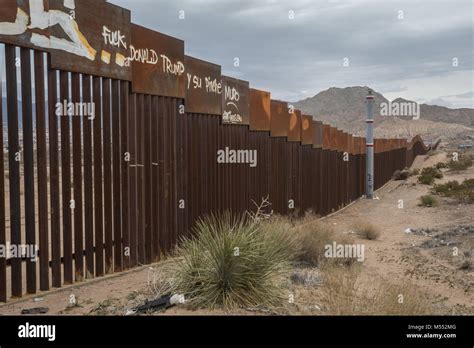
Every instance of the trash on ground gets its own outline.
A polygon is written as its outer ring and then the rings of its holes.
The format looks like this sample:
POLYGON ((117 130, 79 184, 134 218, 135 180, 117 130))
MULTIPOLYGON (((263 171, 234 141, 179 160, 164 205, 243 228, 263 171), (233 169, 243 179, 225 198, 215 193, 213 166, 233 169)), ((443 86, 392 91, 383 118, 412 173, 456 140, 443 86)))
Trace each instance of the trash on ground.
POLYGON ((27 309, 23 309, 21 312, 22 315, 27 315, 42 314, 46 314, 49 310, 49 308, 43 307, 37 307, 35 308, 27 309))

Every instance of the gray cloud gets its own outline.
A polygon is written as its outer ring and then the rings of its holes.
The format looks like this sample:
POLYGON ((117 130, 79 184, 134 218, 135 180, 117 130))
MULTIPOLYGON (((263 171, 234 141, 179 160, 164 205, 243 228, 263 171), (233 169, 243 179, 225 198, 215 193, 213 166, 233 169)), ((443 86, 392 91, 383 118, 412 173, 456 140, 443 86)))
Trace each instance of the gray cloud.
MULTIPOLYGON (((304 0, 281 1, 273 0, 114 0, 110 2, 131 9, 134 22, 185 40, 187 54, 195 56, 222 65, 223 73, 250 81, 252 86, 269 90, 275 98, 293 101, 311 96, 332 86, 343 87, 357 85, 369 85, 381 92, 396 96, 397 91, 403 92, 403 97, 415 100, 435 100, 443 96, 463 94, 474 90, 473 73, 474 69, 473 48, 473 3, 469 0, 458 0, 455 7, 450 0, 413 1, 337 0, 316 1, 304 0), (444 82, 441 91, 424 87, 437 83, 440 79, 444 82), (240 68, 233 67, 234 57, 240 58, 240 68), (185 10, 185 20, 178 19, 179 10, 185 10), (343 67, 343 60, 346 56, 349 60, 349 67, 343 67), (453 57, 458 59, 459 66, 453 67, 453 57), (289 10, 295 13, 294 19, 289 19, 289 10), (404 19, 398 18, 401 13, 404 19)), ((458 106, 454 98, 451 106, 458 106)))

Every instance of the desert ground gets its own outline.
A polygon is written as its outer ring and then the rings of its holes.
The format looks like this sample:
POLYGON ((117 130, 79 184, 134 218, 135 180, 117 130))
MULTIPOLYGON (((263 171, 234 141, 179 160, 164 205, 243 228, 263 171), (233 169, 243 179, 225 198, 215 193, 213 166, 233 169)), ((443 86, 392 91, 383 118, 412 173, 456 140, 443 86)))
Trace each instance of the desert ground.
MULTIPOLYGON (((465 253, 474 249, 474 205, 461 204, 447 198, 438 198, 440 203, 437 207, 419 207, 419 197, 429 193, 430 186, 418 184, 416 175, 402 181, 391 181, 377 192, 374 200, 360 199, 341 211, 322 219, 310 216, 294 224, 299 225, 318 223, 330 226, 341 236, 350 236, 355 242, 365 246, 365 259, 357 266, 361 269, 356 282, 343 282, 338 285, 351 287, 356 297, 365 287, 368 292, 379 291, 375 298, 394 303, 386 307, 396 306, 397 289, 411 289, 404 294, 408 301, 413 289, 419 295, 411 301, 424 301, 431 314, 450 315, 474 315, 474 275, 472 267, 464 270, 462 266, 466 259, 465 253), (375 240, 362 239, 353 231, 353 226, 360 221, 366 221, 378 227, 381 235, 375 240), (374 290, 372 284, 386 284, 382 287, 374 290), (393 294, 389 289, 395 289, 393 294)), ((153 297, 153 278, 159 270, 174 262, 172 258, 161 262, 121 273, 10 302, 0 307, 0 315, 18 315, 24 309, 39 307, 48 307, 48 315, 125 315, 127 310, 153 297), (77 300, 71 305, 72 297, 77 300)), ((271 310, 254 308, 228 311, 221 310, 191 309, 184 305, 178 305, 162 312, 148 313, 155 315, 269 315, 273 314, 310 315, 345 314, 345 311, 329 310, 324 304, 329 291, 339 292, 337 282, 333 290, 325 289, 320 268, 295 265, 288 276, 287 291, 291 300, 280 308, 271 310)), ((445 151, 416 158, 413 168, 429 167, 449 159, 445 151)), ((474 178, 474 166, 467 170, 459 172, 444 172, 444 177, 436 183, 474 178)), ((346 314, 364 314, 350 311, 346 314)), ((375 314, 369 309, 367 314, 375 314)))

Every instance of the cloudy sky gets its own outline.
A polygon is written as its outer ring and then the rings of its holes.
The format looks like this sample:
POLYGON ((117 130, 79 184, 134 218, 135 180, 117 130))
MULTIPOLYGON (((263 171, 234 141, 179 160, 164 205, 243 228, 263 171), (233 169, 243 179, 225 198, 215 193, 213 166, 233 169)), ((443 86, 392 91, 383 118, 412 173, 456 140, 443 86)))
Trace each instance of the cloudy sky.
POLYGON ((226 0, 110 0, 132 11, 132 20, 136 23, 185 40, 186 53, 221 65, 224 74, 247 80, 255 87, 271 91, 274 98, 294 101, 309 97, 330 87, 342 87, 362 85, 370 86, 390 99, 398 97, 453 107, 473 107, 474 81, 473 0, 383 0, 226 0), (240 67, 234 67, 234 57, 239 57, 240 67), (180 19, 180 10, 184 11, 185 19, 180 19))

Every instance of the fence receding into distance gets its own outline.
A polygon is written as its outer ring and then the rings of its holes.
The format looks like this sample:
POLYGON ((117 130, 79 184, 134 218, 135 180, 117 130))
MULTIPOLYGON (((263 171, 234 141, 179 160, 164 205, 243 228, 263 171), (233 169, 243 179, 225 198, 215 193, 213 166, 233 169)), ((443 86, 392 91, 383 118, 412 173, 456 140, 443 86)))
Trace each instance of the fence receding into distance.
MULTIPOLYGON (((281 101, 272 100, 269 92, 250 88, 248 82, 221 75, 221 66, 186 56, 183 41, 131 23, 130 11, 101 0, 50 1, 0 0, 1 85, 0 114, 0 180, 0 245, 5 255, 0 258, 0 301, 57 287, 154 262, 168 255, 180 237, 188 235, 196 219, 210 213, 229 210, 240 214, 255 208, 254 203, 268 196, 274 212, 280 214, 310 211, 325 216, 362 196, 365 190, 365 140, 322 123, 281 101)), ((375 139, 375 189, 389 181, 394 171, 411 165, 415 157, 428 150, 419 136, 409 141, 402 139, 375 139)))

